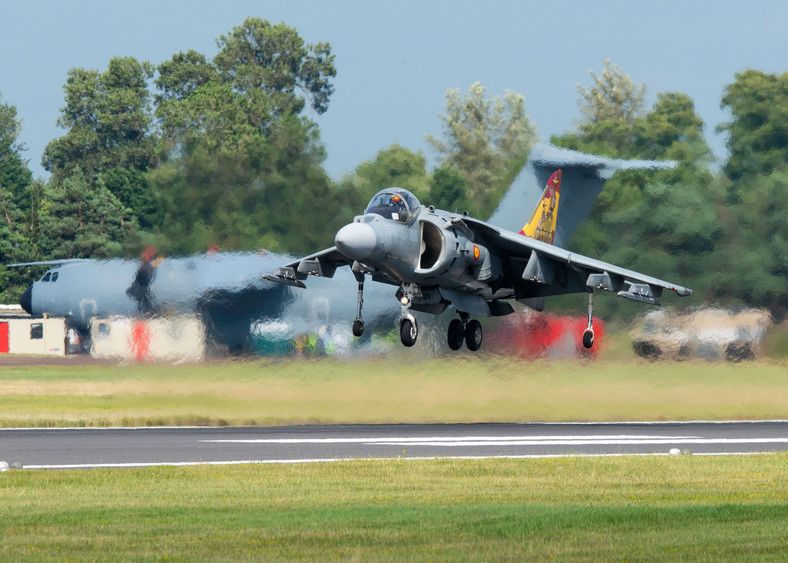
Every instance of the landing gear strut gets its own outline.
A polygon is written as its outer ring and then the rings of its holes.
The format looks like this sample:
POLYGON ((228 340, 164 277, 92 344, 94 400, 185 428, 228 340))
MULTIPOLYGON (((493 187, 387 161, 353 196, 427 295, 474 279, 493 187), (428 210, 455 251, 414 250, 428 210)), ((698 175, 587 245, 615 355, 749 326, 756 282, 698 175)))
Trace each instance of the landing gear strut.
POLYGON ((363 296, 364 280, 365 277, 364 272, 353 272, 358 282, 358 295, 357 299, 358 301, 357 314, 353 324, 352 332, 355 337, 359 337, 363 334, 364 324, 362 317, 363 296))
POLYGON ((410 312, 410 308, 414 292, 412 284, 403 284, 398 293, 401 305, 400 332, 400 336, 402 344, 407 347, 412 347, 416 342, 418 334, 418 327, 415 319, 410 312))
POLYGON ((459 312, 460 318, 451 320, 448 329, 448 335, 447 339, 450 349, 455 350, 460 350, 464 339, 467 346, 470 351, 475 351, 480 348, 483 338, 483 332, 481 324, 478 320, 469 320, 469 316, 467 313, 459 312))
POLYGON ((593 319, 593 291, 588 293, 588 322, 587 327, 584 331, 582 340, 584 348, 588 349, 592 348, 594 340, 593 319))

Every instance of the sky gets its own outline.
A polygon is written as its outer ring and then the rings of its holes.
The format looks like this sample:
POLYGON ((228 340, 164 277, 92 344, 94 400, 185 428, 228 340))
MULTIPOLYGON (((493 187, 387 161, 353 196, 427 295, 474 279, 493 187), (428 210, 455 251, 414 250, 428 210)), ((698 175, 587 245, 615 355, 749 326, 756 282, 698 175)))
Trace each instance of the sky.
POLYGON ((326 170, 336 180, 395 143, 423 153, 432 167, 438 157, 423 139, 426 134, 441 137, 440 113, 444 112, 447 90, 459 88, 463 93, 478 80, 491 96, 503 96, 507 89, 525 95, 527 113, 544 139, 573 130, 579 115, 577 85, 591 86, 590 70, 600 74, 606 58, 647 88, 647 107, 653 105, 659 92, 672 91, 689 94, 704 122, 707 140, 718 159, 726 159, 725 137, 714 129, 730 117, 719 105, 725 86, 735 81, 735 74, 749 68, 776 74, 788 71, 788 2, 777 0, 730 1, 674 0, 649 1, 621 0, 572 1, 440 0, 355 1, 257 0, 142 0, 138 1, 86 0, 0 0, 0 102, 15 105, 22 122, 21 140, 28 147, 24 154, 35 177, 48 177, 39 161, 47 143, 65 133, 55 125, 64 100, 63 87, 70 67, 105 70, 112 56, 131 56, 158 64, 192 48, 211 58, 217 53, 216 39, 252 16, 292 26, 307 43, 330 42, 337 72, 328 111, 324 115, 306 114, 318 124, 327 151, 326 170))

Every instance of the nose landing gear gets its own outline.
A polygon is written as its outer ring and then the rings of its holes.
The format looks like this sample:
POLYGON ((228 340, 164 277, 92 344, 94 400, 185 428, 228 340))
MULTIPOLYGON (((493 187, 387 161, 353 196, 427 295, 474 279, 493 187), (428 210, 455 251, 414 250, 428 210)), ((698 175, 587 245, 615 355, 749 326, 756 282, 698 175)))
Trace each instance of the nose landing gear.
POLYGON ((353 323, 352 330, 354 336, 359 337, 363 334, 364 326, 362 315, 363 297, 364 279, 365 277, 364 272, 358 272, 354 271, 354 275, 358 283, 358 294, 357 299, 358 305, 356 318, 353 323))
POLYGON ((397 294, 401 304, 401 317, 399 322, 400 328, 400 338, 403 345, 407 347, 412 347, 416 342, 418 334, 418 327, 415 318, 410 313, 410 309, 413 297, 417 290, 413 284, 403 284, 397 294))

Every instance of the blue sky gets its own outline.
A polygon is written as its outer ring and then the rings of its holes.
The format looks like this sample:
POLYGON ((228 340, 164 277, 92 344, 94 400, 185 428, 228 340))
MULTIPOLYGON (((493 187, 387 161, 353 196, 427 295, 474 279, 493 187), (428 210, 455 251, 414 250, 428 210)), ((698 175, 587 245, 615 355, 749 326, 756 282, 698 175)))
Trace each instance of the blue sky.
POLYGON ((1 0, 0 21, 0 90, 3 102, 15 104, 23 121, 22 138, 28 149, 25 154, 36 177, 46 175, 39 162, 47 142, 64 133, 56 125, 67 73, 71 66, 104 70, 112 56, 131 56, 158 64, 180 51, 194 49, 212 58, 217 51, 215 40, 251 15, 294 26, 307 43, 329 42, 336 56, 335 92, 324 116, 309 115, 318 123, 328 156, 324 166, 335 179, 395 142, 425 154, 433 165, 435 156, 424 141, 424 134, 440 135, 446 90, 481 82, 492 95, 501 95, 508 89, 525 95, 528 114, 544 139, 571 130, 579 117, 577 84, 590 85, 589 70, 600 72, 607 57, 639 83, 646 83, 649 107, 661 91, 688 93, 706 124, 706 137, 718 157, 725 158, 724 138, 713 130, 729 117, 719 108, 723 90, 737 72, 749 68, 778 73, 788 71, 788 1, 672 1, 541 1, 399 0, 395 2, 353 1, 194 0, 88 1, 1 0))

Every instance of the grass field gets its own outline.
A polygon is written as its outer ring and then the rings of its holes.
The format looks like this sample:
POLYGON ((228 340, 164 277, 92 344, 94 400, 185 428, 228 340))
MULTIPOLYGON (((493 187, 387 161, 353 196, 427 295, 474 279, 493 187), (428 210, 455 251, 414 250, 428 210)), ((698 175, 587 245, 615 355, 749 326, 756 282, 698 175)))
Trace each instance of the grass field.
POLYGON ((4 560, 282 560, 550 560, 628 560, 785 561, 788 554, 788 454, 737 457, 670 456, 666 457, 580 458, 532 460, 370 460, 326 464, 272 465, 73 471, 14 471, 0 474, 0 556, 4 560))
POLYGON ((788 419, 788 364, 763 361, 737 364, 721 363, 649 363, 630 360, 612 361, 529 361, 489 356, 464 357, 425 361, 391 360, 285 360, 169 366, 159 365, 39 367, 0 368, 0 427, 54 426, 237 425, 255 424, 427 422, 480 422, 771 419, 788 419))
MULTIPOLYGON (((0 556, 4 560, 359 560, 705 560, 782 561, 788 559, 788 453, 739 457, 683 456, 517 460, 363 460, 339 463, 73 471, 11 471, 0 474, 0 556)), ((448 360, 265 361, 171 366, 151 365, 0 368, 0 426, 21 426, 424 422, 739 419, 788 418, 786 363, 650 363, 627 360, 529 362, 490 356, 462 356, 448 360)))

